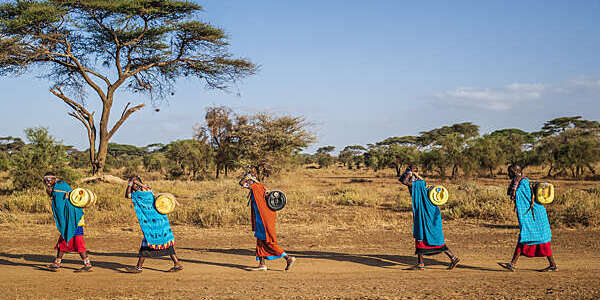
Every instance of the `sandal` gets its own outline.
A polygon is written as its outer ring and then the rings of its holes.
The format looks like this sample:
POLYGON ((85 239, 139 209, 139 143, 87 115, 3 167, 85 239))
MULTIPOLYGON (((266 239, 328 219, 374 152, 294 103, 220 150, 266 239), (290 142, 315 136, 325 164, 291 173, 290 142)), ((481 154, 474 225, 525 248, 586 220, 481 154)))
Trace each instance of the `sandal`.
POLYGON ((558 270, 557 266, 550 266, 541 270, 538 271, 540 272, 554 272, 558 271, 558 270))
POLYGON ((454 257, 451 261, 447 269, 450 270, 454 269, 460 261, 460 258, 456 257, 454 257))
POLYGON ((183 266, 179 265, 177 266, 175 266, 168 270, 168 272, 177 272, 183 270, 183 266))
POLYGON ((515 272, 516 271, 516 267, 511 263, 498 263, 499 266, 503 267, 503 268, 512 272, 515 272))
POLYGON ((47 265, 47 268, 51 270, 51 271, 58 272, 58 271, 61 267, 61 265, 56 263, 51 263, 53 264, 47 265))
POLYGON ((137 274, 142 273, 143 269, 135 267, 129 267, 125 268, 126 273, 130 273, 137 274))
POLYGON ((90 265, 86 265, 74 271, 75 272, 79 273, 80 272, 89 272, 93 271, 91 263, 90 265))
POLYGON ((265 265, 256 267, 249 268, 246 270, 250 271, 267 271, 267 266, 265 265))
POLYGON ((287 262, 286 266, 285 271, 289 271, 294 264, 296 260, 296 258, 294 257, 290 257, 288 261, 287 259, 287 262))
POLYGON ((416 270, 421 271, 425 270, 425 265, 423 264, 418 264, 413 266, 409 268, 407 269, 409 270, 416 270))

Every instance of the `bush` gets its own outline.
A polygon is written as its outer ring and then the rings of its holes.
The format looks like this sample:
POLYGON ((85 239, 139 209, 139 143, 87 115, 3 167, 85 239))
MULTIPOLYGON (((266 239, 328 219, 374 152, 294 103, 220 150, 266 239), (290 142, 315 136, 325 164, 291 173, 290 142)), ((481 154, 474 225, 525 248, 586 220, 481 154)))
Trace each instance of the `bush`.
POLYGON ((10 175, 13 181, 13 187, 17 190, 22 190, 35 187, 42 187, 42 177, 46 172, 51 171, 67 181, 72 182, 78 179, 79 174, 68 167, 69 159, 65 147, 51 136, 46 128, 41 127, 39 128, 30 128, 25 130, 25 135, 30 143, 11 156, 10 175))
POLYGON ((0 172, 9 170, 10 164, 10 162, 8 154, 4 152, 0 152, 0 172))

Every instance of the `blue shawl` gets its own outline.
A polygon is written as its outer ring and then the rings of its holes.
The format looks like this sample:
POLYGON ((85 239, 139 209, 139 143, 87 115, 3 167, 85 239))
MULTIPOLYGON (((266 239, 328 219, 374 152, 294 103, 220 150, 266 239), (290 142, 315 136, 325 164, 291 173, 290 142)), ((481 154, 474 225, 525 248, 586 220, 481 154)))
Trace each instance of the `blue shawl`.
POLYGON ((149 247, 155 249, 166 249, 174 244, 174 238, 167 215, 160 214, 154 207, 154 194, 150 191, 136 191, 131 194, 131 197, 137 217, 145 239, 149 247))
POLYGON ((51 205, 55 222, 58 230, 63 238, 69 246, 69 243, 75 234, 79 223, 83 216, 83 208, 80 208, 73 206, 68 198, 68 193, 72 191, 71 187, 65 182, 60 180, 55 183, 51 194, 52 200, 51 205))
POLYGON ((423 241, 432 246, 440 246, 445 244, 442 226, 442 222, 440 208, 431 203, 431 202, 428 198, 428 189, 427 189, 425 180, 412 181, 412 191, 413 227, 413 237, 419 241, 423 241))
POLYGON ((528 245, 543 244, 551 241, 551 233, 547 213, 544 206, 534 201, 533 209, 530 209, 532 196, 531 192, 530 182, 528 178, 523 178, 520 182, 516 192, 515 202, 519 224, 520 232, 519 239, 519 243, 528 245))

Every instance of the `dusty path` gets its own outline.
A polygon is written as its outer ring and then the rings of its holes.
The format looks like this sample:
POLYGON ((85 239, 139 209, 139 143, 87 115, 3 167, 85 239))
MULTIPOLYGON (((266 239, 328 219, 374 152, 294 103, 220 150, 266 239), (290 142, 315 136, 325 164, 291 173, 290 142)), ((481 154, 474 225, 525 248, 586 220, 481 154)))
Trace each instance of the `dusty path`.
POLYGON ((163 272, 172 266, 167 259, 148 260, 143 274, 124 274, 122 268, 134 264, 140 237, 137 227, 126 228, 88 229, 87 241, 95 266, 94 272, 82 274, 72 272, 80 263, 77 255, 68 255, 64 269, 56 273, 45 271, 42 267, 53 260, 53 244, 57 235, 54 228, 47 225, 24 229, 16 229, 0 225, 0 235, 4 246, 0 253, 0 289, 3 299, 83 299, 106 298, 118 299, 215 298, 246 299, 379 298, 550 298, 554 299, 577 298, 598 299, 600 295, 600 232, 589 230, 554 230, 553 248, 561 271, 554 273, 540 273, 533 270, 545 267, 545 259, 522 259, 517 273, 504 272, 495 264, 510 258, 517 230, 509 226, 504 226, 450 222, 445 225, 447 242, 451 249, 461 256, 463 262, 455 271, 445 271, 447 257, 439 255, 427 260, 428 269, 422 272, 404 270, 414 263, 412 240, 409 233, 388 229, 367 232, 354 229, 317 229, 309 227, 282 228, 280 238, 281 244, 299 259, 292 272, 283 272, 284 261, 270 262, 271 271, 260 273, 244 271, 245 267, 254 265, 253 242, 246 228, 205 230, 189 227, 175 227, 178 254, 183 260, 185 270, 175 274, 163 272))

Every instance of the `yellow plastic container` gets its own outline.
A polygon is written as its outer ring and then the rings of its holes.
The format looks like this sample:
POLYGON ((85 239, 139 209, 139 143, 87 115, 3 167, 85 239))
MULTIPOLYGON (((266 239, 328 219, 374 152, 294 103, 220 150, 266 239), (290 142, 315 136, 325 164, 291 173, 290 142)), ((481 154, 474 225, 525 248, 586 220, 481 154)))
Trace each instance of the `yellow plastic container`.
POLYGON ((91 190, 83 188, 74 188, 69 194, 69 199, 72 204, 77 207, 84 208, 89 207, 95 204, 97 199, 96 196, 91 190))
POLYGON ((554 187, 552 184, 545 182, 539 182, 535 184, 534 189, 535 194, 537 202, 541 204, 549 204, 553 202, 554 198, 554 187))
POLYGON ((175 207, 177 203, 175 196, 171 194, 167 193, 161 193, 156 196, 154 205, 157 211, 162 214, 168 214, 174 211, 175 207))
POLYGON ((430 200, 434 205, 438 206, 443 205, 447 202, 449 197, 449 193, 447 189, 445 187, 441 186, 435 186, 429 190, 429 194, 428 195, 430 200))

